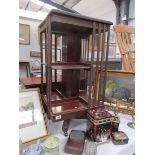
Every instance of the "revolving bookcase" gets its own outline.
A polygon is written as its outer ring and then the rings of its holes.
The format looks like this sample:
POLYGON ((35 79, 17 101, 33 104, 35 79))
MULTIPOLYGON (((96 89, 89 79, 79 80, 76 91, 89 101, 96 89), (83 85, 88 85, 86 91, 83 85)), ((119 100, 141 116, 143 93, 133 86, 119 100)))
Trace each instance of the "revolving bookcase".
POLYGON ((41 82, 43 86, 43 77, 46 76, 46 89, 45 94, 41 89, 44 106, 49 118, 53 121, 69 120, 70 119, 84 117, 86 114, 87 110, 100 107, 104 107, 105 85, 107 67, 109 44, 110 26, 112 22, 91 18, 77 14, 62 11, 58 10, 52 10, 45 19, 39 26, 40 36, 41 58, 41 82), (54 78, 56 83, 58 75, 62 77, 61 80, 61 86, 58 88, 54 87, 52 81, 52 76, 56 77, 54 78))

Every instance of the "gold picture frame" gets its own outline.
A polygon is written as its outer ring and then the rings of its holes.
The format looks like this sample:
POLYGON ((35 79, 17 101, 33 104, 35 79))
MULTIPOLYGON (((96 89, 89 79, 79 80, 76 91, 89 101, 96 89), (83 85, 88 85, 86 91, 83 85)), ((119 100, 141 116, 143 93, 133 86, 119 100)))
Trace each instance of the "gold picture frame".
POLYGON ((134 104, 135 98, 135 73, 133 72, 124 71, 120 70, 109 70, 107 71, 106 88, 105 93, 106 101, 104 104, 106 109, 109 110, 113 110, 118 112, 127 114, 131 114, 134 112, 135 108, 133 102, 134 104))
POLYGON ((30 25, 22 24, 20 22, 19 27, 19 44, 30 45, 30 25))
MULTIPOLYGON (((124 71, 120 70, 109 70, 107 71, 106 86, 106 97, 112 97, 112 94, 111 93, 113 92, 115 97, 123 98, 123 97, 127 98, 130 97, 135 98, 135 73, 133 72, 124 71), (124 88, 129 92, 131 93, 127 94, 129 93, 126 94, 126 92, 124 95, 126 96, 122 96, 123 94, 120 94, 121 93, 120 90, 118 92, 118 88, 119 90, 121 88, 125 89, 124 88), (117 96, 115 93, 116 89, 117 91, 117 96), (119 95, 118 94, 119 92, 119 95)), ((124 89, 123 92, 124 93, 124 89)), ((122 89, 121 90, 122 92, 122 89)))
POLYGON ((43 106, 41 102, 40 93, 39 88, 33 88, 29 89, 22 89, 19 93, 19 136, 23 144, 24 143, 28 143, 35 140, 39 139, 48 135, 48 133, 43 111, 43 106))

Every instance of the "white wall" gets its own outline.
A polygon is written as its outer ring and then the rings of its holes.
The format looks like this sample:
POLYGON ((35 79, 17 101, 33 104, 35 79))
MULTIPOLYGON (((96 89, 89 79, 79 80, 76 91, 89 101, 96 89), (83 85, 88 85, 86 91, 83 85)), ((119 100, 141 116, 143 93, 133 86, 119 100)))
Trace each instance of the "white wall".
POLYGON ((80 13, 84 15, 97 18, 110 21, 114 23, 115 23, 115 21, 116 13, 115 15, 116 10, 114 2, 111 0, 83 0, 81 1, 76 5, 72 8, 74 9, 80 13))
MULTIPOLYGON (((19 23, 30 25, 30 45, 25 45, 19 44, 19 60, 27 60, 34 61, 32 60, 37 59, 39 58, 34 58, 30 57, 30 52, 31 50, 40 51, 40 47, 38 37, 38 27, 41 22, 40 20, 32 19, 23 17, 19 17, 19 23)), ((21 77, 25 77, 27 76, 26 73, 25 66, 21 65, 23 66, 20 65, 19 68, 19 75, 21 79, 21 77)), ((30 66, 32 64, 31 62, 30 66)))
POLYGON ((38 27, 41 22, 41 21, 36 20, 32 19, 31 19, 20 17, 19 19, 19 23, 30 25, 30 45, 25 45, 19 44, 19 59, 22 60, 28 60, 32 59, 30 57, 30 52, 31 50, 40 51, 40 49, 38 37, 38 27))
MULTIPOLYGON (((76 5, 72 8, 74 9, 80 13, 84 15, 101 19, 105 20, 109 20, 109 21, 113 22, 114 25, 116 22, 116 8, 114 3, 113 0, 83 0, 81 1, 76 5)), ((129 13, 129 18, 135 18, 135 0, 130 0, 129 13)), ((129 25, 133 25, 134 27, 134 21, 136 20, 131 20, 129 23, 129 25)))

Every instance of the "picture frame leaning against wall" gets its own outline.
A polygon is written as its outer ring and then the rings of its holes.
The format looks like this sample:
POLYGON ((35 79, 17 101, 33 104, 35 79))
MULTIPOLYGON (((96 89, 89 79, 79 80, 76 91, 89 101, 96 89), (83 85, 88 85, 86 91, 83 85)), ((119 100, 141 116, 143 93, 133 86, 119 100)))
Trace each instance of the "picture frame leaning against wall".
POLYGON ((46 123, 44 117, 44 113, 43 106, 41 101, 39 88, 32 88, 30 89, 22 89, 19 93, 19 136, 23 144, 24 143, 28 143, 28 142, 36 140, 48 135, 48 133, 46 123))

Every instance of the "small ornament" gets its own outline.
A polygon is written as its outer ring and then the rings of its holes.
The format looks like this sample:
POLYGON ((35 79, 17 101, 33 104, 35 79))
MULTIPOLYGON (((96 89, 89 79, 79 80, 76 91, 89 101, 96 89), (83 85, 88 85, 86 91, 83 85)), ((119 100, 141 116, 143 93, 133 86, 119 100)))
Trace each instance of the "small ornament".
POLYGON ((111 136, 112 138, 113 143, 116 145, 120 145, 127 144, 129 140, 129 139, 125 132, 121 131, 116 131, 118 132, 112 132, 111 136))
POLYGON ((59 153, 59 139, 56 137, 51 136, 47 138, 43 143, 44 155, 58 155, 59 153))

